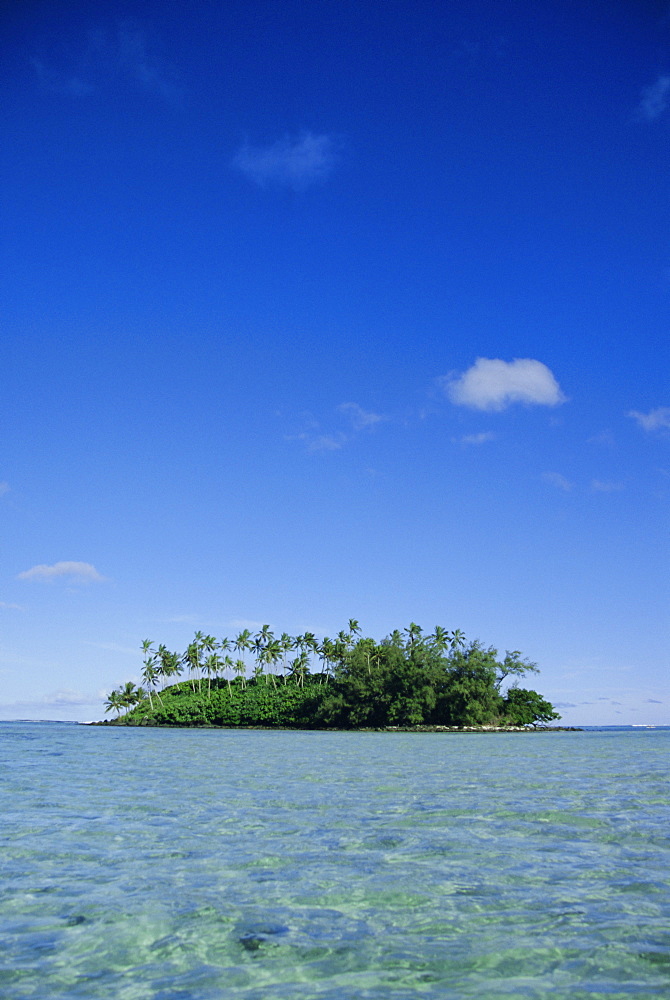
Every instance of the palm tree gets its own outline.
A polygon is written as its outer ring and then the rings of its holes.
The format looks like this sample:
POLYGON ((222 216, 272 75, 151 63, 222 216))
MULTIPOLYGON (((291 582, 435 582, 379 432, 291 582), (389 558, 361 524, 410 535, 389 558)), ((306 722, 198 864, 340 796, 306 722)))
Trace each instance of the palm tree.
POLYGON ((142 676, 147 686, 151 710, 153 711, 152 693, 151 689, 155 682, 158 675, 156 668, 157 659, 155 655, 149 656, 153 640, 145 639, 141 642, 141 647, 144 658, 144 668, 142 676))
POLYGON ((188 645, 186 652, 182 655, 182 662, 188 667, 193 693, 196 691, 195 681, 193 676, 195 672, 199 671, 200 663, 200 652, 197 642, 193 642, 188 645))
POLYGON ((244 660, 238 658, 233 665, 233 669, 236 674, 240 677, 242 689, 246 688, 246 665, 244 660))
POLYGON ((136 687, 133 682, 127 681, 118 693, 120 697, 120 703, 124 708, 129 709, 138 704, 145 696, 145 691, 140 687, 136 687))
POLYGON ((305 632, 301 639, 300 645, 302 650, 307 653, 308 659, 312 653, 316 653, 318 649, 318 643, 314 634, 310 632, 305 632))
MULTIPOLYGON (((263 673, 262 664, 267 661, 264 654, 266 647, 268 647, 274 638, 269 625, 263 625, 261 629, 256 635, 253 642, 252 647, 256 655, 257 662, 257 666, 254 670, 254 674, 258 679, 263 673)), ((266 684, 269 682, 266 676, 266 684)))
POLYGON ((335 658, 337 647, 336 643, 328 637, 324 637, 317 651, 322 663, 322 670, 321 677, 328 680, 329 672, 331 663, 335 658))
POLYGON ((404 630, 408 636, 408 644, 411 650, 421 639, 422 630, 420 626, 413 622, 404 630))
POLYGON ((368 674, 372 674, 371 662, 371 658, 378 662, 378 656, 376 644, 372 638, 366 638, 368 637, 361 639, 357 645, 357 649, 361 649, 364 653, 366 657, 368 674))
POLYGON ((340 630, 337 635, 337 639, 339 643, 343 645, 347 651, 351 648, 353 639, 353 632, 345 632, 344 630, 340 630))
POLYGON ((252 650, 254 653, 256 658, 256 662, 252 669, 253 676, 258 683, 263 673, 262 658, 263 648, 264 648, 262 640, 257 635, 252 644, 252 650))
MULTIPOLYGON (((219 657, 219 669, 224 675, 228 666, 232 666, 232 661, 227 653, 231 650, 232 643, 230 639, 225 637, 218 642, 218 650, 226 655, 219 657)), ((228 677, 226 677, 229 688, 230 686, 230 681, 228 677)))
POLYGON ((165 645, 161 644, 158 648, 157 654, 159 659, 158 673, 162 679, 162 685, 164 689, 167 680, 174 675, 178 675, 181 671, 180 659, 178 654, 169 651, 165 645))
POLYGON ((304 686, 304 678, 307 671, 309 660, 309 654, 303 649, 299 655, 290 663, 290 672, 296 679, 297 686, 304 686))
POLYGON ((339 635, 337 640, 333 645, 332 656, 331 658, 333 662, 342 664, 346 659, 349 649, 347 643, 340 640, 339 635))
POLYGON ((158 653, 160 664, 158 669, 159 673, 163 679, 163 687, 165 687, 165 682, 174 676, 179 676, 182 671, 182 665, 180 657, 178 653, 169 651, 163 644, 158 647, 158 653))
POLYGON ((265 624, 262 627, 258 635, 261 636, 265 644, 268 644, 273 638, 273 634, 271 630, 269 625, 265 624))
POLYGON ((216 638, 210 635, 205 635, 202 640, 202 649, 206 652, 211 654, 216 647, 217 646, 217 642, 216 638))
POLYGON ((105 702, 105 713, 113 710, 117 712, 117 717, 118 719, 125 704, 120 690, 113 690, 108 696, 107 700, 105 702))
POLYGON ((429 637, 440 655, 445 650, 450 641, 448 630, 441 626, 437 625, 435 627, 434 633, 429 637))
MULTIPOLYGON (((157 667, 158 661, 158 657, 155 655, 145 660, 142 678, 147 686, 147 691, 150 703, 151 710, 153 711, 152 691, 155 687, 159 675, 159 671, 157 667)), ((159 694, 156 690, 156 694, 161 704, 163 704, 159 694)))
POLYGON ((272 669, 278 663, 282 656, 283 648, 280 640, 272 639, 266 646, 262 654, 264 662, 268 664, 273 685, 276 689, 276 680, 275 675, 272 669))
POLYGON ((208 694, 211 698, 211 675, 217 676, 221 665, 221 660, 217 653, 212 652, 204 661, 203 668, 207 675, 208 679, 208 694))
POLYGON ((458 630, 453 631, 451 637, 451 644, 452 648, 457 648, 461 647, 465 645, 466 639, 465 635, 460 629, 456 629, 458 630))
POLYGON ((295 640, 285 632, 281 636, 279 642, 280 642, 282 657, 282 673, 284 684, 286 683, 286 656, 295 646, 295 640))
POLYGON ((207 674, 208 680, 208 694, 211 694, 211 676, 212 672, 216 675, 220 663, 218 655, 213 662, 211 658, 217 645, 217 641, 215 637, 211 635, 204 635, 201 640, 201 647, 204 652, 210 654, 207 658, 209 661, 209 668, 205 667, 204 661, 202 667, 203 672, 207 674))
MULTIPOLYGON (((253 676, 256 683, 260 683, 260 679, 264 674, 262 662, 259 658, 253 668, 253 676)), ((267 679, 266 682, 267 685, 267 679)))
POLYGON ((230 651, 232 643, 230 639, 224 636, 219 642, 219 648, 222 652, 227 653, 230 651))
POLYGON ((164 690, 167 677, 170 675, 166 673, 166 669, 168 653, 167 647, 163 644, 159 644, 156 655, 158 659, 157 673, 161 679, 161 685, 164 690))
POLYGON ((197 653, 196 664, 197 664, 196 668, 199 674, 199 690, 202 691, 202 672, 200 658, 201 649, 205 649, 205 642, 207 638, 200 629, 194 635, 194 643, 197 653))
POLYGON ((234 650, 243 658, 244 653, 251 649, 251 633, 249 629, 245 627, 236 638, 233 645, 234 650))
POLYGON ((226 676, 225 677, 228 686, 229 694, 232 694, 231 682, 229 674, 230 670, 234 668, 234 664, 232 658, 227 653, 223 658, 222 662, 223 666, 223 671, 226 676), (226 670, 228 672, 226 675, 226 670))

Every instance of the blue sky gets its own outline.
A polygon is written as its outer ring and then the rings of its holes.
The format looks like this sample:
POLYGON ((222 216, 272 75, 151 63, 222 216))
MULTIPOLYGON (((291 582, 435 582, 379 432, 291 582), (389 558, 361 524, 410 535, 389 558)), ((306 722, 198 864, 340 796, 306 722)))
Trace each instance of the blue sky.
POLYGON ((456 629, 500 649, 519 649, 542 668, 536 684, 571 724, 670 723, 668 587, 670 230, 670 8, 663 2, 438 3, 284 2, 206 3, 193 10, 162 3, 26 3, 3 8, 2 98, 6 139, 0 152, 3 427, 0 503, 4 555, 0 576, 0 718, 100 719, 104 693, 141 673, 140 641, 146 637, 183 650, 197 629, 228 637, 245 625, 333 635, 353 616, 377 639, 410 622, 456 629))

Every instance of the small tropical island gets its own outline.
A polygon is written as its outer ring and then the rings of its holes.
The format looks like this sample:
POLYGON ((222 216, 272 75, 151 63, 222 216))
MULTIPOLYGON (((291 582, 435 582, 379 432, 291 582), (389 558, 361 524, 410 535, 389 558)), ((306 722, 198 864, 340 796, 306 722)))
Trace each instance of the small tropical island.
POLYGON ((142 642, 143 664, 142 687, 130 682, 109 694, 104 709, 117 715, 98 725, 190 727, 321 729, 533 731, 561 717, 537 691, 518 686, 520 678, 539 669, 515 650, 499 658, 496 648, 483 646, 479 641, 467 642, 463 633, 438 626, 428 635, 415 623, 394 632, 380 642, 362 636, 358 621, 350 618, 347 629, 320 641, 310 632, 292 638, 286 633, 276 636, 266 624, 255 634, 245 628, 233 639, 218 639, 198 631, 184 653, 174 652, 147 639, 142 642))

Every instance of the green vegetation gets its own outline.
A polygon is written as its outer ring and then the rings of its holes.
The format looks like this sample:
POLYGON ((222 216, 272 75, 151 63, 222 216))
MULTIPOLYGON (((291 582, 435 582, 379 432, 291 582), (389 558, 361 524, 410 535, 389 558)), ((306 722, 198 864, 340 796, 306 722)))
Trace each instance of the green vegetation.
POLYGON ((319 642, 311 632, 294 638, 284 633, 277 638, 266 624, 255 636, 246 628, 234 639, 219 640, 198 631, 183 654, 173 653, 161 644, 155 650, 150 639, 142 641, 144 689, 129 682, 108 696, 105 711, 118 713, 111 723, 126 725, 321 728, 345 729, 429 726, 529 726, 561 718, 538 692, 517 687, 519 678, 537 671, 537 665, 521 658, 520 651, 507 652, 501 661, 496 649, 467 641, 459 630, 450 632, 438 625, 430 636, 414 623, 402 631, 397 630, 379 643, 361 636, 358 621, 350 619, 347 630, 319 642), (169 683, 186 671, 187 679, 169 683), (513 684, 504 692, 503 685, 511 679, 513 684))

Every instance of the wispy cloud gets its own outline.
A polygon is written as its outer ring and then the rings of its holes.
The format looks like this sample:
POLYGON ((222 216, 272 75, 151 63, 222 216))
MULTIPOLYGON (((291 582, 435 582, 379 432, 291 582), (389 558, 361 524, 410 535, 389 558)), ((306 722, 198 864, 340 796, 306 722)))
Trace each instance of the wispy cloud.
POLYGON ((45 63, 41 58, 31 57, 29 62, 41 87, 45 90, 55 93, 59 93, 76 98, 87 97, 95 93, 96 87, 91 83, 83 79, 79 76, 60 71, 45 63))
POLYGON ((24 611, 25 609, 24 607, 18 604, 9 602, 0 601, 0 609, 11 610, 24 611))
POLYGON ((387 419, 382 415, 365 410, 357 404, 352 402, 346 402, 338 405, 338 410, 345 415, 349 419, 354 430, 358 431, 371 428, 387 419))
POLYGON ((262 187, 272 185, 289 187, 296 191, 324 181, 332 172, 338 160, 338 146, 333 137, 326 134, 315 134, 311 132, 303 132, 296 139, 287 135, 273 144, 265 146, 254 146, 246 144, 239 149, 231 164, 252 181, 262 187))
POLYGON ((107 651, 115 652, 130 656, 137 657, 141 646, 133 647, 126 646, 113 642, 99 642, 88 640, 84 640, 84 645, 107 651))
POLYGON ((103 582, 105 579, 92 564, 78 561, 61 561, 51 565, 40 564, 18 574, 18 579, 25 580, 50 581, 60 578, 65 578, 75 582, 89 583, 94 582, 103 582))
POLYGON ((154 93, 170 103, 180 104, 184 95, 183 89, 176 79, 174 72, 161 61, 149 53, 146 35, 136 24, 126 20, 119 27, 117 33, 118 59, 120 67, 127 77, 134 80, 146 90, 154 93))
POLYGON ((303 442, 308 452, 332 452, 341 450, 347 443, 355 439, 360 433, 371 430, 379 424, 390 419, 381 414, 366 410, 358 404, 353 402, 346 402, 339 405, 336 409, 338 413, 345 417, 351 429, 346 432, 339 430, 333 432, 322 430, 320 423, 309 413, 303 414, 304 424, 304 429, 298 433, 286 436, 286 440, 303 442))
POLYGON ((611 430, 608 429, 590 437, 587 439, 588 443, 599 445, 612 450, 615 446, 615 440, 611 430))
MULTIPOLYGON (((261 621, 245 619, 234 619, 226 622, 226 627, 233 629, 248 629, 252 631, 260 630, 266 623, 265 621, 261 622, 261 621)), ((274 625, 270 627, 274 630, 274 625)))
POLYGON ((10 490, 10 486, 5 480, 0 483, 0 497, 5 496, 10 490))
POLYGON ((573 483, 560 473, 554 472, 544 472, 542 476, 543 481, 565 492, 570 492, 574 488, 573 483))
POLYGON ((93 28, 88 31, 77 47, 76 41, 69 45, 65 55, 53 51, 41 56, 33 56, 28 60, 42 89, 74 98, 87 98, 124 80, 173 104, 183 103, 184 91, 175 72, 164 61, 151 53, 147 35, 137 23, 127 20, 110 29, 93 28))
POLYGON ((303 443, 307 451, 311 453, 318 452, 337 451, 341 449, 348 440, 347 436, 341 432, 337 434, 326 434, 318 433, 313 430, 307 430, 295 434, 285 435, 285 440, 290 441, 297 441, 303 443))
POLYGON ((626 415, 636 420, 639 425, 646 431, 650 432, 658 430, 665 430, 670 429, 670 407, 659 407, 650 411, 646 414, 633 410, 629 411, 626 415))
POLYGON ((42 704, 56 706, 61 705, 65 706, 70 705, 87 705, 94 704, 97 700, 97 696, 70 689, 58 689, 50 695, 45 695, 42 700, 42 704))
POLYGON ((539 361, 531 359, 515 359, 509 362, 498 359, 478 358, 468 370, 461 374, 451 373, 438 381, 453 404, 480 410, 501 411, 515 403, 530 405, 555 406, 567 401, 549 367, 539 361))
POLYGON ((0 709, 16 708, 25 709, 38 709, 46 707, 91 706, 98 704, 104 694, 91 694, 72 689, 60 688, 36 700, 28 701, 17 701, 0 703, 0 709))
POLYGON ((308 435, 301 435, 300 437, 306 439, 308 451, 312 452, 340 450, 347 441, 346 435, 340 433, 338 434, 328 434, 318 435, 311 437, 308 435))
POLYGON ((595 492, 611 493, 620 491, 624 489, 624 485, 620 482, 604 481, 596 479, 592 479, 591 484, 591 490, 595 492))
POLYGON ((670 99, 670 75, 663 74, 658 76, 655 82, 649 86, 644 88, 641 93, 641 98, 638 109, 640 116, 649 121, 655 120, 663 114, 668 107, 670 99))
POLYGON ((463 435, 459 440, 461 444, 468 446, 478 446, 494 440, 497 436, 492 432, 480 432, 476 433, 463 435))

